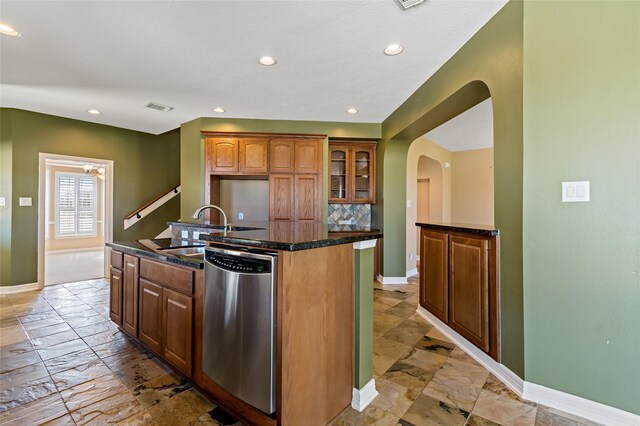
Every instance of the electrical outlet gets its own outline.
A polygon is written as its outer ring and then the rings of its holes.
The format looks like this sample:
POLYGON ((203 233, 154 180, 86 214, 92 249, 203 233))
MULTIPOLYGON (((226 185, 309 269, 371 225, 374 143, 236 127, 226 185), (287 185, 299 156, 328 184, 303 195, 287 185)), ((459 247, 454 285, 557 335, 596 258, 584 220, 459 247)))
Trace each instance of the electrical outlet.
POLYGON ((243 220, 244 218, 244 214, 243 212, 239 212, 238 214, 238 218, 239 220, 243 220))

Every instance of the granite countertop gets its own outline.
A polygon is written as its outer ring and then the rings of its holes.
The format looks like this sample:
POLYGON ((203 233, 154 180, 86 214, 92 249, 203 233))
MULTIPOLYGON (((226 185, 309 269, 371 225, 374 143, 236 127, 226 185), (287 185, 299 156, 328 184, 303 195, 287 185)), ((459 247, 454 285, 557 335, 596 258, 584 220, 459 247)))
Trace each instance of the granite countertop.
POLYGON ((489 236, 499 236, 499 231, 494 226, 475 224, 454 223, 448 222, 416 222, 415 225, 420 227, 437 230, 441 230, 468 233, 476 235, 489 236))
POLYGON ((189 222, 169 222, 173 226, 193 226, 199 228, 210 228, 216 231, 209 233, 201 232, 199 236, 200 240, 286 251, 297 251, 342 244, 347 244, 362 241, 383 238, 383 233, 378 230, 354 225, 340 232, 328 232, 328 224, 308 222, 294 222, 284 221, 248 224, 243 223, 242 227, 235 227, 230 231, 220 232, 221 226, 200 222, 189 222), (250 227, 255 229, 241 230, 250 227))
POLYGON ((197 269, 202 269, 204 266, 204 260, 200 257, 188 256, 184 256, 168 253, 162 249, 177 247, 183 247, 204 246, 207 244, 203 241, 192 241, 179 239, 165 238, 157 239, 146 239, 131 241, 115 241, 111 243, 106 243, 107 246, 122 252, 134 255, 147 257, 153 259, 166 262, 197 269))
POLYGON ((383 234, 378 230, 356 226, 351 226, 340 232, 329 232, 326 223, 279 222, 257 223, 250 226, 238 226, 225 233, 222 225, 194 222, 169 222, 170 225, 187 226, 195 227, 204 231, 211 229, 212 233, 200 232, 198 240, 192 240, 173 238, 144 239, 132 241, 116 241, 105 244, 112 248, 132 255, 143 256, 157 260, 197 269, 203 269, 204 262, 201 257, 180 255, 168 253, 165 249, 208 245, 207 241, 286 251, 296 251, 382 238, 383 234))

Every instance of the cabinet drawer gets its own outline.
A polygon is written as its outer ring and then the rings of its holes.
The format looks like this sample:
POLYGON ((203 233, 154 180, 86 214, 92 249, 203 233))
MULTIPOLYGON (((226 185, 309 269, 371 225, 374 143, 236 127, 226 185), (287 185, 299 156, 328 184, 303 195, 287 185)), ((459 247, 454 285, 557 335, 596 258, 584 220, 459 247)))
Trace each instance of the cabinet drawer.
POLYGON ((111 266, 115 268, 117 268, 121 270, 123 269, 123 253, 118 251, 112 250, 111 251, 111 266))
POLYGON ((193 271, 145 259, 141 259, 140 264, 140 277, 148 280, 187 294, 193 294, 193 271))

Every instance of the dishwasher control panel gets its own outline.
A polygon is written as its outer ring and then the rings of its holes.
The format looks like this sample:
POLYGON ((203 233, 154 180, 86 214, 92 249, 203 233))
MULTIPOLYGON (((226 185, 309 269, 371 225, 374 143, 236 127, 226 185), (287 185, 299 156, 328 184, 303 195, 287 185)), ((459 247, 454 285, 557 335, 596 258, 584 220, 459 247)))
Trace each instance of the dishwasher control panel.
POLYGON ((240 257, 216 253, 207 253, 206 260, 212 264, 220 268, 225 270, 243 273, 271 273, 271 262, 267 260, 246 258, 247 257, 240 257))

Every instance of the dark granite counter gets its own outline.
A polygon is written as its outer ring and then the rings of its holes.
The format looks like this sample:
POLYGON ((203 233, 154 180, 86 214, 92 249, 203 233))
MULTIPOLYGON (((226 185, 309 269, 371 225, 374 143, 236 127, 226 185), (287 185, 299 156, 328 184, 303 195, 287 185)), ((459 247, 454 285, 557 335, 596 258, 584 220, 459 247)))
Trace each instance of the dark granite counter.
POLYGON ((499 236, 499 230, 495 229, 495 227, 486 225, 470 224, 454 223, 432 222, 428 223, 416 222, 415 225, 424 228, 436 230, 468 233, 476 235, 487 236, 499 236))
POLYGON ((115 241, 111 243, 106 243, 106 245, 116 250, 126 253, 138 256, 142 256, 157 260, 171 263, 196 269, 202 269, 205 263, 201 257, 193 256, 185 256, 168 253, 164 250, 177 247, 184 247, 203 246, 207 244, 202 241, 197 242, 170 238, 160 238, 158 239, 147 239, 131 241, 115 241))
POLYGON ((243 230, 232 230, 221 234, 217 229, 215 233, 200 233, 199 238, 202 240, 255 247, 278 250, 289 251, 307 250, 316 248, 382 238, 383 234, 378 230, 353 226, 349 229, 341 232, 329 232, 327 224, 317 223, 289 222, 270 222, 260 227, 263 229, 243 230))
POLYGON ((223 226, 216 224, 211 224, 195 222, 168 222, 174 228, 174 235, 179 234, 182 229, 189 228, 200 230, 197 239, 193 237, 193 233, 189 232, 189 238, 170 238, 148 239, 129 241, 115 241, 106 245, 116 250, 133 255, 143 256, 157 260, 197 269, 202 269, 204 264, 202 256, 193 256, 169 253, 168 249, 184 247, 205 246, 207 241, 255 247, 275 250, 296 251, 382 238, 383 234, 378 230, 353 226, 340 232, 329 232, 327 224, 317 223, 287 222, 274 222, 254 224, 256 226, 242 226, 232 227, 230 231, 224 232, 223 226))

